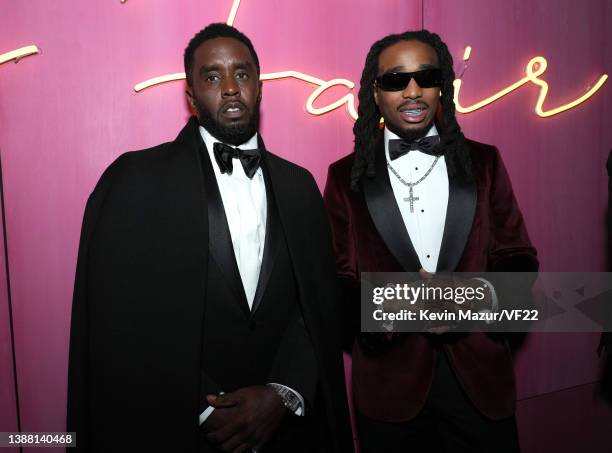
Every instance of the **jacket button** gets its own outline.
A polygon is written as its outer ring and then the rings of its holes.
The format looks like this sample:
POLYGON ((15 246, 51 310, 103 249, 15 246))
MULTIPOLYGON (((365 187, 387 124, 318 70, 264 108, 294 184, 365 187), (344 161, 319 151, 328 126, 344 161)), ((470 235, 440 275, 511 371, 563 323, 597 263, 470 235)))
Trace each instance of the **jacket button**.
POLYGON ((251 321, 249 326, 251 331, 256 329, 256 323, 255 321, 251 321))

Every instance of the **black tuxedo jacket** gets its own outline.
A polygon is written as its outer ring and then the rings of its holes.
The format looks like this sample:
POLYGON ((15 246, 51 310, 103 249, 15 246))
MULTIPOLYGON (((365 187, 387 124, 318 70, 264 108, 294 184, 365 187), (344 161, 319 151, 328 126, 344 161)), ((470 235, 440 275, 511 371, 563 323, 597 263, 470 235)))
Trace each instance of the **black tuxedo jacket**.
MULTIPOLYGON (((316 392, 317 366, 309 336, 298 306, 294 275, 271 186, 265 157, 261 165, 266 185, 267 213, 265 243, 258 283, 251 308, 248 303, 236 259, 223 203, 211 160, 203 140, 200 145, 200 154, 207 198, 209 242, 207 289, 204 322, 202 362, 201 412, 207 407, 206 395, 232 391, 242 387, 273 382, 283 384, 299 392, 309 402, 313 404, 316 392)), ((259 137, 259 149, 265 149, 263 142, 259 137)))
MULTIPOLYGON (((198 418, 201 408, 200 398, 206 385, 201 378, 203 330, 209 268, 209 186, 202 166, 201 139, 196 118, 192 118, 174 141, 147 150, 122 154, 104 173, 87 202, 81 234, 71 321, 67 429, 77 433, 77 451, 168 451, 197 452, 200 447, 198 418)), ((316 357, 318 372, 317 391, 334 451, 350 451, 352 446, 347 410, 338 324, 339 320, 330 234, 320 194, 312 176, 305 170, 268 152, 264 154, 269 189, 275 198, 279 226, 282 230, 295 276, 300 312, 316 357)))

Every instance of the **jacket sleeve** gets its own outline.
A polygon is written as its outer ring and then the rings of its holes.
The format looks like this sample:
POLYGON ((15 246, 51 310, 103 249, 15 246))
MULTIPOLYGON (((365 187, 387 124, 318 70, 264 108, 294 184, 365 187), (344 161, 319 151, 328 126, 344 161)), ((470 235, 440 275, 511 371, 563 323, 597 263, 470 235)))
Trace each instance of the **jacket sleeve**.
POLYGON ((268 382, 279 383, 298 392, 311 407, 314 403, 318 378, 318 367, 312 343, 299 309, 296 309, 293 319, 287 327, 280 344, 268 378, 268 382))
MULTIPOLYGON (((86 204, 81 230, 77 261, 72 307, 69 349, 66 431, 76 432, 76 453, 91 451, 95 437, 95 429, 92 424, 91 415, 94 408, 90 407, 92 399, 92 395, 95 390, 91 386, 90 372, 93 359, 90 354, 91 336, 91 327, 94 323, 91 317, 91 301, 89 295, 97 289, 90 286, 91 278, 90 274, 91 256, 90 252, 98 241, 103 242, 105 238, 96 233, 96 228, 113 207, 113 196, 122 196, 113 192, 118 178, 129 178, 130 153, 126 153, 109 166, 100 179, 86 204)), ((208 405, 204 396, 219 392, 219 387, 205 374, 201 375, 201 390, 202 398, 199 404, 203 411, 208 405)))
POLYGON ((88 288, 88 257, 90 244, 103 200, 103 192, 100 182, 87 201, 81 230, 72 307, 69 353, 67 416, 67 432, 76 432, 77 452, 83 452, 90 451, 89 389, 89 314, 87 296, 88 288))
POLYGON ((529 238, 524 220, 513 191, 511 182, 498 150, 495 147, 492 167, 490 201, 491 223, 491 241, 489 247, 489 270, 500 272, 537 272, 539 264, 536 251, 529 238))
POLYGON ((341 293, 342 331, 342 339, 343 349, 347 352, 351 351, 355 337, 360 332, 361 326, 360 310, 359 306, 360 300, 360 287, 359 272, 357 268, 356 249, 352 241, 352 228, 348 202, 345 191, 349 189, 349 181, 340 181, 332 165, 329 169, 324 194, 324 201, 331 228, 334 254, 336 259, 336 267, 341 293))
MULTIPOLYGON (((489 261, 487 270, 493 273, 487 275, 495 287, 499 300, 499 307, 503 309, 529 309, 533 307, 533 300, 531 289, 536 280, 539 264, 536 250, 531 243, 523 217, 513 191, 511 182, 498 150, 494 148, 492 167, 490 192, 491 238, 489 246, 489 261)), ((506 320, 504 329, 508 331, 520 330, 525 328, 524 321, 513 322, 506 320)))

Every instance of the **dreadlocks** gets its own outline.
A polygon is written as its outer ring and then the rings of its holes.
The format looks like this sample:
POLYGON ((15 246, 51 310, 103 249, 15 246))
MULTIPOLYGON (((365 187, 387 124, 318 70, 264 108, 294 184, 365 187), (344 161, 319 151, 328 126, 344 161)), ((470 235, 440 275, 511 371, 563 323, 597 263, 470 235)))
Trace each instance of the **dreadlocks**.
POLYGON ((380 125, 381 114, 374 100, 374 82, 378 74, 378 62, 380 54, 387 48, 398 42, 415 40, 431 46, 436 52, 443 79, 440 100, 442 115, 436 115, 436 123, 440 136, 440 149, 444 155, 449 173, 463 181, 470 181, 472 177, 471 159, 465 144, 465 138, 455 116, 455 106, 453 100, 454 89, 453 84, 455 77, 452 57, 446 45, 437 34, 424 30, 419 30, 386 36, 373 44, 366 58, 365 65, 360 82, 358 116, 353 129, 355 140, 355 158, 351 173, 351 186, 352 190, 358 191, 360 181, 364 174, 370 178, 375 177, 375 156, 376 144, 381 138, 382 131, 380 125))

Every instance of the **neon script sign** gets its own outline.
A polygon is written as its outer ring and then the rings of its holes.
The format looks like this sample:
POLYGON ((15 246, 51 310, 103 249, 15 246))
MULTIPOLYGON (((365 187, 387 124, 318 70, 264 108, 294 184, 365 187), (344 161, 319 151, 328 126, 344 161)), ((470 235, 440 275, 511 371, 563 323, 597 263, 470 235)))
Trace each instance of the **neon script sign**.
POLYGON ((22 47, 5 53, 0 54, 0 65, 5 63, 9 61, 15 60, 15 64, 21 59, 25 57, 39 53, 39 49, 34 45, 22 47))
MULTIPOLYGON (((458 78, 453 82, 454 88, 454 100, 457 112, 465 114, 479 110, 530 83, 539 87, 539 92, 534 111, 540 117, 549 117, 574 108, 583 103, 597 92, 608 79, 608 75, 604 74, 600 76, 595 84, 589 88, 587 92, 578 98, 557 107, 545 110, 544 105, 549 88, 548 83, 539 78, 546 71, 548 64, 546 59, 542 56, 535 56, 525 66, 525 77, 506 87, 488 97, 469 106, 463 106, 459 100, 459 96, 462 86, 462 79, 458 78)), ((352 81, 342 78, 337 78, 326 81, 311 75, 292 70, 261 74, 261 80, 266 81, 294 78, 304 81, 316 87, 307 99, 305 107, 307 112, 313 115, 322 115, 341 107, 345 104, 347 112, 353 119, 357 119, 354 94, 349 92, 339 99, 324 106, 318 108, 314 106, 315 101, 327 90, 336 86, 343 86, 352 91, 355 85, 352 81)), ((185 79, 185 72, 164 75, 152 78, 139 83, 134 86, 134 90, 138 92, 157 85, 173 81, 185 79)), ((241 0, 234 0, 226 24, 233 25, 241 0)), ((464 50, 463 60, 464 64, 469 60, 472 48, 468 46, 464 50)), ((120 0, 123 4, 125 0, 120 0)))
MULTIPOLYGON (((548 83, 538 78, 541 75, 546 71, 548 63, 544 57, 540 56, 535 56, 527 64, 525 70, 525 77, 492 95, 467 107, 462 106, 459 101, 459 94, 462 84, 461 78, 457 78, 454 82, 454 101, 456 106, 456 110, 461 113, 470 113, 486 106, 509 94, 530 82, 541 88, 536 102, 535 111, 538 116, 543 117, 547 117, 552 116, 575 107, 584 102, 591 97, 601 88, 608 78, 608 75, 604 74, 600 76, 597 82, 584 94, 580 97, 572 101, 558 107, 546 111, 542 108, 548 92, 548 83)), ((469 45, 465 50, 463 60, 465 63, 469 60, 471 52, 471 48, 469 45)))
MULTIPOLYGON (((272 73, 261 74, 259 78, 263 81, 269 81, 289 78, 293 78, 304 81, 317 87, 308 98, 306 102, 306 108, 307 112, 313 115, 323 115, 346 104, 347 111, 353 119, 357 119, 357 114, 354 95, 350 93, 331 103, 322 107, 315 107, 314 104, 318 97, 327 90, 335 86, 343 86, 351 90, 356 86, 352 81, 342 78, 338 78, 326 81, 304 73, 292 70, 272 73)), ((184 72, 168 74, 152 78, 139 83, 134 86, 134 90, 138 92, 157 85, 178 80, 184 80, 186 77, 184 72)), ((240 4, 240 0, 233 0, 229 16, 226 22, 229 25, 233 25, 240 4)), ((125 0, 120 1, 125 4, 125 0)))

